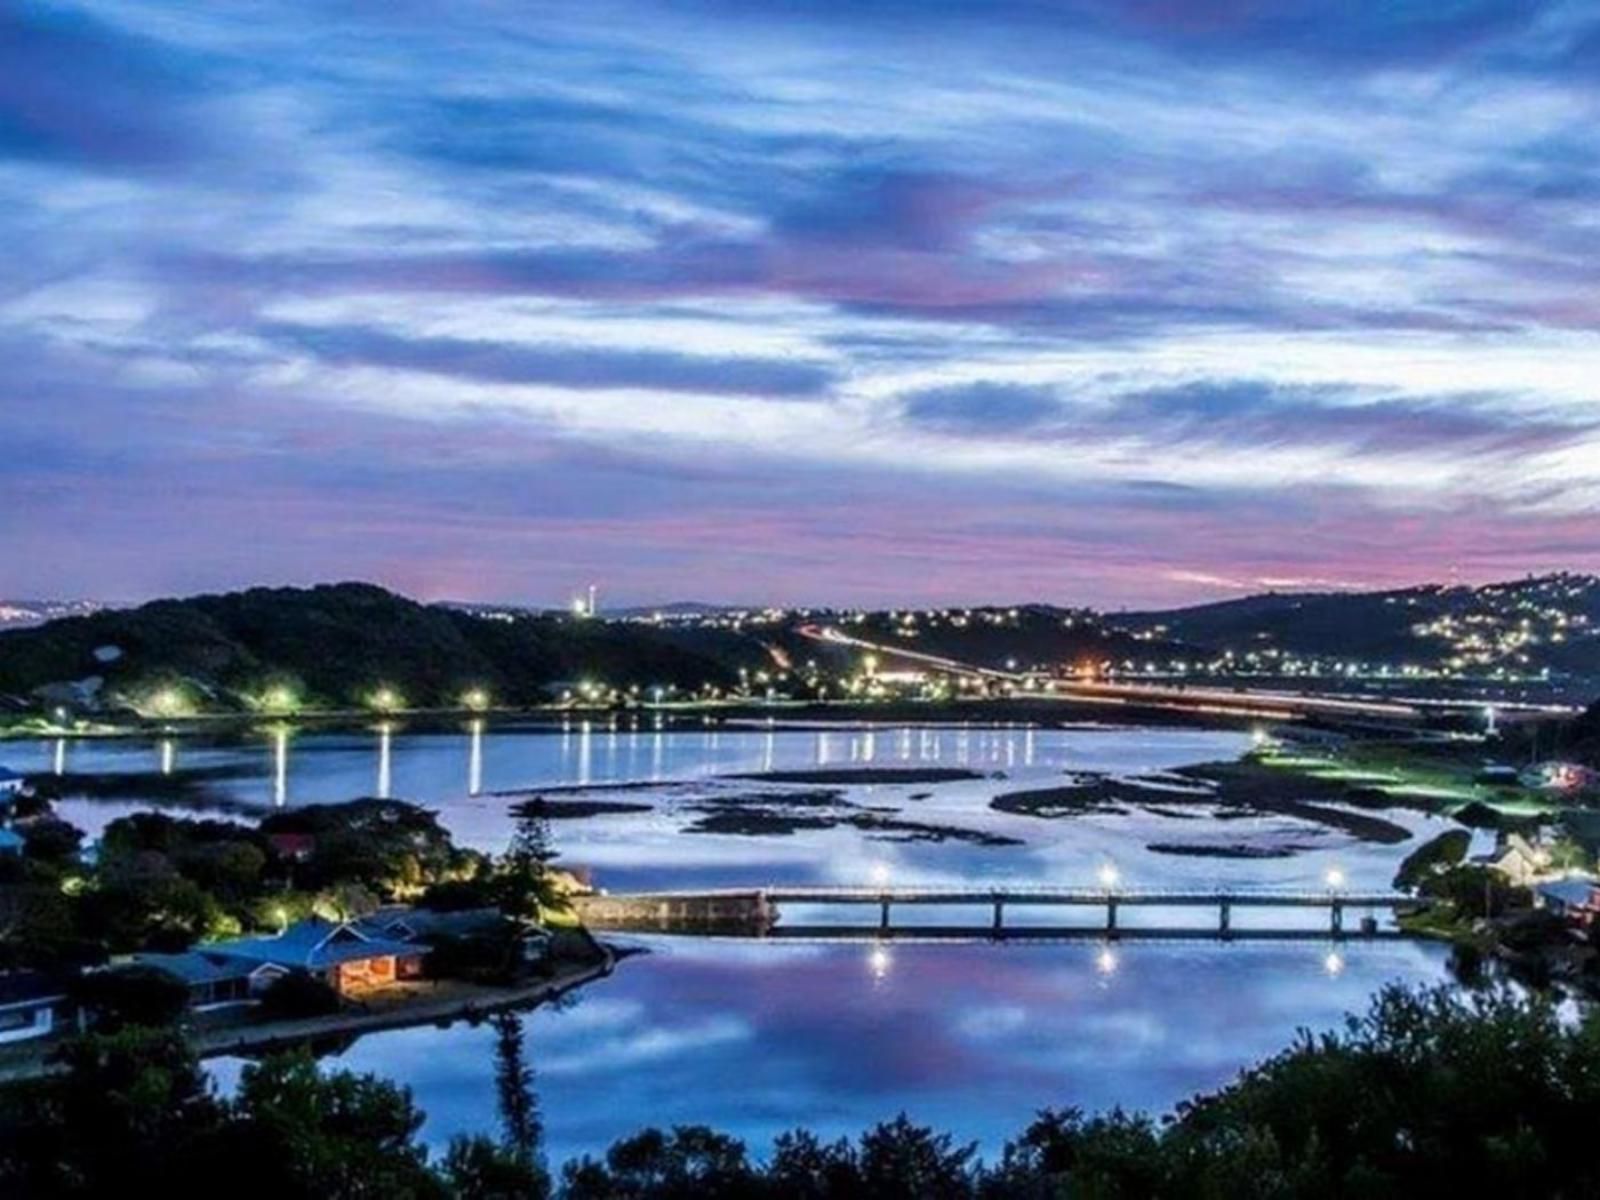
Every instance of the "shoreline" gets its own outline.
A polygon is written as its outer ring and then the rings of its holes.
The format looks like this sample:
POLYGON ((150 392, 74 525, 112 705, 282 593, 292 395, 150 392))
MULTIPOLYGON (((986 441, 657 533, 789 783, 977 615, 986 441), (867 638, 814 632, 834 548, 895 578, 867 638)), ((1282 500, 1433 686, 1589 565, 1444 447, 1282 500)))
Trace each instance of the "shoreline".
MULTIPOLYGON (((553 977, 519 985, 496 987, 446 980, 432 982, 434 994, 388 1005, 376 1010, 355 1009, 320 1016, 250 1024, 243 1022, 212 1027, 188 1024, 182 1027, 187 1042, 200 1059, 286 1050, 321 1040, 475 1019, 508 1009, 535 1008, 611 975, 618 963, 634 952, 619 952, 599 941, 601 958, 594 963, 577 964, 553 977)), ((26 1043, 0 1049, 0 1086, 48 1077, 63 1070, 51 1057, 70 1038, 53 1036, 34 1046, 26 1043)))

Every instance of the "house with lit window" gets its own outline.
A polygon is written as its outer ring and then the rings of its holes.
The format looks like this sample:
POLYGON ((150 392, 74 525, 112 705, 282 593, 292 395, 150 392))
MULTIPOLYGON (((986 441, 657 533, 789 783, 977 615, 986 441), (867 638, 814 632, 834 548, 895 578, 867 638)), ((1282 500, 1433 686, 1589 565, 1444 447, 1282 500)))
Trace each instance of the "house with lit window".
POLYGON ((428 945, 385 935, 382 931, 314 917, 292 924, 280 934, 212 943, 181 954, 136 954, 134 962, 164 970, 180 978, 189 989, 191 1006, 199 1008, 256 1000, 282 975, 302 971, 322 980, 343 998, 362 997, 422 976, 428 945))
POLYGON ((57 980, 37 971, 0 972, 0 1044, 12 1043, 50 1035, 58 1026, 68 1004, 66 992, 57 980))
POLYGON ((279 935, 242 939, 207 946, 207 950, 238 960, 287 971, 300 970, 322 979, 343 997, 380 990, 403 980, 420 978, 429 947, 360 928, 357 924, 312 917, 290 926, 279 935))

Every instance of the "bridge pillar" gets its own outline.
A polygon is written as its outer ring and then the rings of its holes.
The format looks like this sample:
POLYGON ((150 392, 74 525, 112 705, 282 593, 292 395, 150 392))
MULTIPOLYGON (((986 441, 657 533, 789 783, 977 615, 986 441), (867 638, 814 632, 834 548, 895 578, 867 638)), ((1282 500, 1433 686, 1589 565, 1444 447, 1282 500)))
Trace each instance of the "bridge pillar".
POLYGON ((891 917, 890 919, 891 902, 890 898, 886 893, 880 897, 880 929, 887 930, 890 926, 891 917))
POLYGON ((1231 904, 1226 898, 1220 901, 1219 916, 1219 932, 1225 938, 1229 937, 1231 932, 1231 904))
POLYGON ((1342 934, 1343 924, 1343 902, 1334 899, 1330 907, 1330 929, 1333 934, 1342 934))

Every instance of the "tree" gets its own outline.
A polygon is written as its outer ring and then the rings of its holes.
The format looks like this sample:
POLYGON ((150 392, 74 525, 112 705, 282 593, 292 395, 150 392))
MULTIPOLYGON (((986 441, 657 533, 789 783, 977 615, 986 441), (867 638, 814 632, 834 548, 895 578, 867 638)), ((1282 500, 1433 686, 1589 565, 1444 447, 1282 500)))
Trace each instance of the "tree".
POLYGON ((336 1012, 342 1007, 338 993, 322 979, 303 970, 295 970, 281 976, 268 986, 261 998, 263 1011, 270 1017, 293 1019, 324 1015, 336 1012))
POLYGON ((165 1028, 175 1025, 187 1008, 188 992, 186 985, 177 976, 158 968, 136 965, 89 973, 81 976, 76 985, 77 1000, 94 1015, 97 1030, 107 1033, 114 1033, 128 1027, 165 1028))
POLYGON ((543 1200, 550 1195, 549 1180, 543 1171, 527 1163, 490 1137, 456 1137, 450 1143, 439 1171, 455 1200, 543 1200))
POLYGON ((544 1174, 540 1153, 543 1131, 532 1072, 526 1061, 522 1015, 509 1011, 501 1011, 490 1018, 496 1037, 496 1083, 505 1152, 526 1169, 544 1174))
POLYGON ((537 814, 525 812, 519 816, 511 842, 499 865, 498 891, 500 906, 508 915, 534 920, 540 919, 543 908, 556 906, 561 901, 548 865, 559 856, 554 847, 548 820, 537 814))
POLYGON ((230 1114, 227 1151, 248 1167, 251 1188, 261 1195, 349 1200, 444 1197, 444 1183, 427 1167, 427 1150, 415 1140, 423 1119, 406 1089, 374 1077, 343 1072, 322 1074, 308 1054, 279 1056, 245 1069, 230 1114))

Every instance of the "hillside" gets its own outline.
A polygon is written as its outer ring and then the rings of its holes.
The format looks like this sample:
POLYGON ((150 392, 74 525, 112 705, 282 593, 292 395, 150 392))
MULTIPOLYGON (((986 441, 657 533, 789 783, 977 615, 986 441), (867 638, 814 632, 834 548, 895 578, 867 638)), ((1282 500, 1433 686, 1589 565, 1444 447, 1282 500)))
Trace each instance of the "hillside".
POLYGON ((340 706, 365 704, 379 688, 391 688, 407 706, 455 705, 466 691, 480 687, 501 703, 528 703, 543 699, 549 684, 588 678, 616 685, 697 687, 706 682, 725 684, 735 668, 656 635, 650 628, 534 615, 492 620, 441 606, 423 605, 370 585, 340 584, 306 589, 263 589, 150 603, 141 607, 58 620, 38 628, 0 632, 0 695, 26 699, 46 688, 52 699, 68 697, 60 685, 86 681, 77 693, 96 696, 105 707, 151 708, 150 697, 170 688, 185 697, 185 705, 246 708, 277 687, 301 703, 340 706))
POLYGON ((1291 655, 1401 664, 1450 665, 1463 670, 1507 669, 1600 676, 1600 579, 1590 576, 1561 574, 1477 587, 1426 586, 1385 592, 1268 594, 1172 611, 1120 615, 1116 623, 1131 631, 1263 660, 1291 655))

